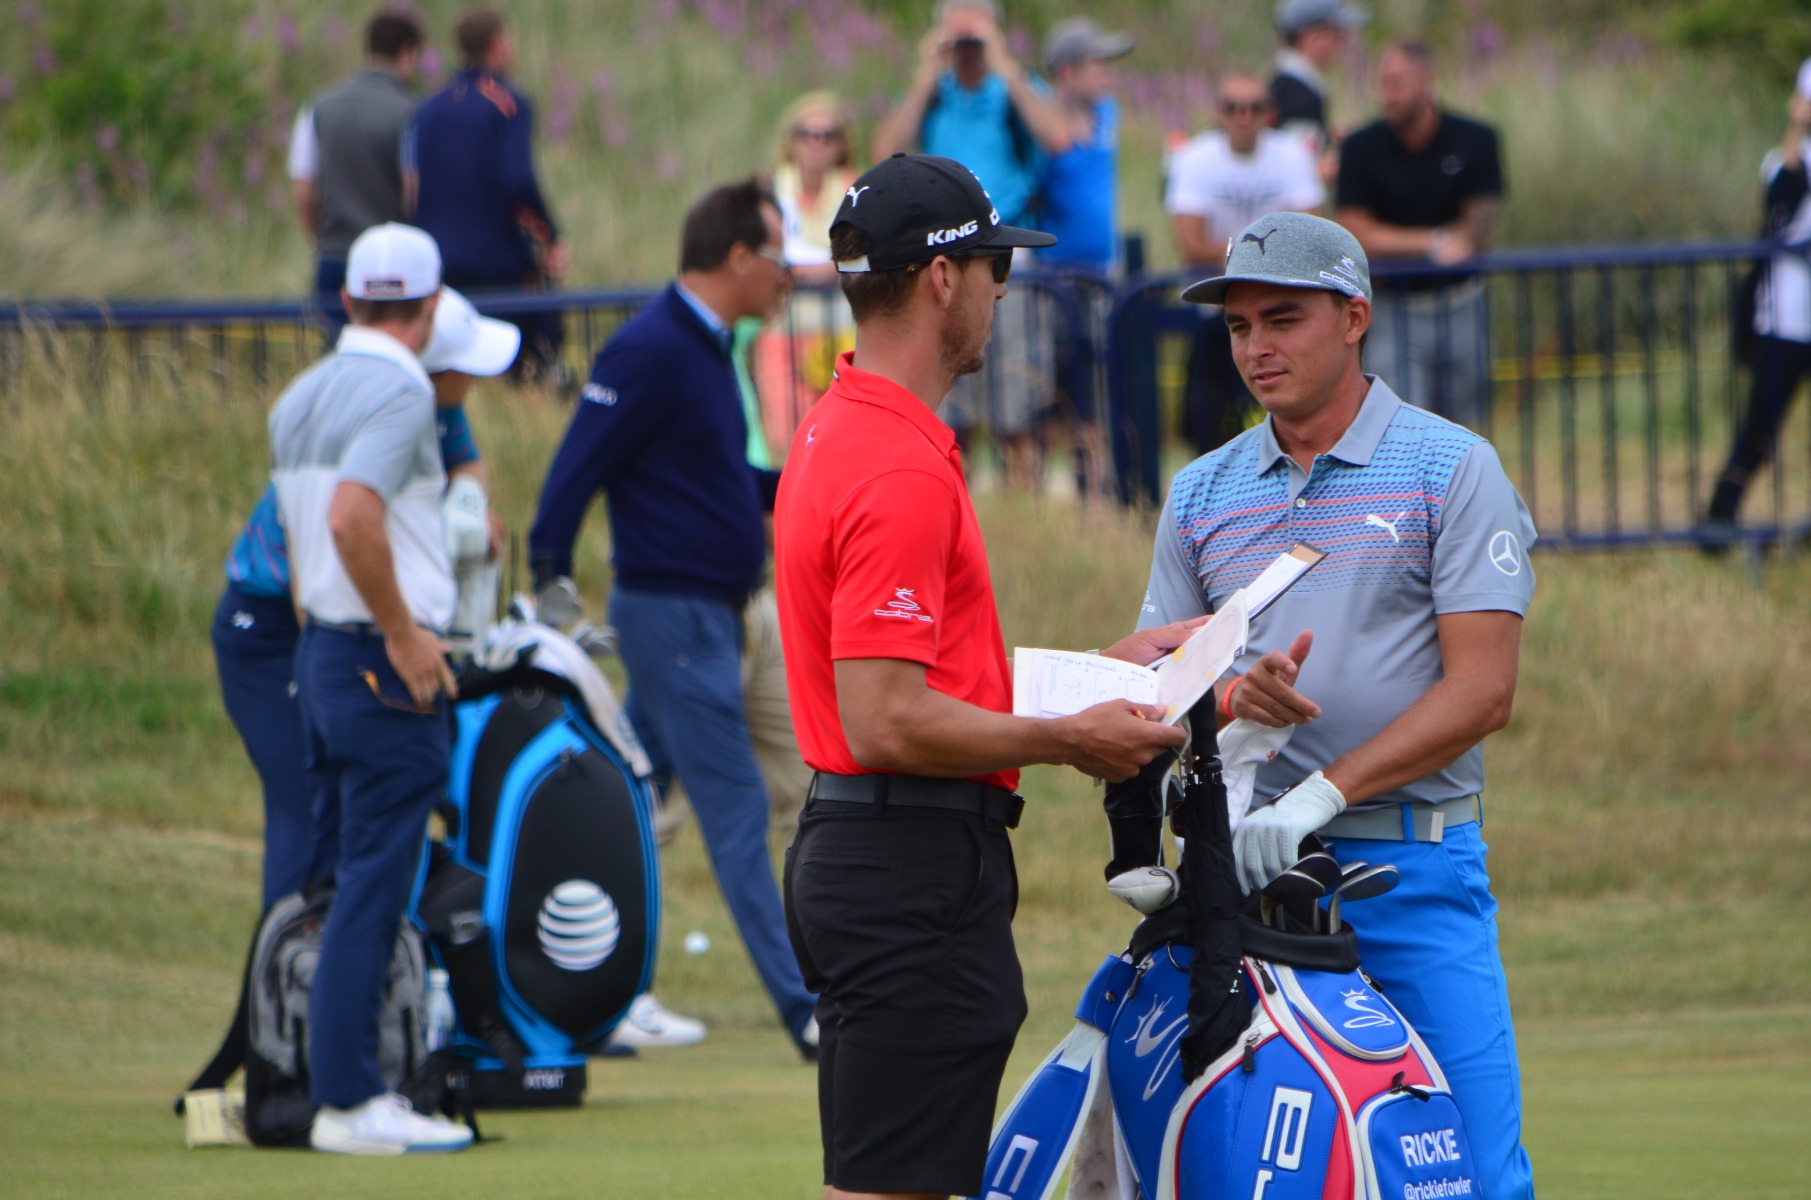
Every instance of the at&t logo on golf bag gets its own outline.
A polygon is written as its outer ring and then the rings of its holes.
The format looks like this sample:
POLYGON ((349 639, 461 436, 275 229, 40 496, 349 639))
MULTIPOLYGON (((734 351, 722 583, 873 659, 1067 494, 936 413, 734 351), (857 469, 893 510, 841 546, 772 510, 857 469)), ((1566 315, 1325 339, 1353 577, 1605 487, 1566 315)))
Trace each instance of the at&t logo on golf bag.
POLYGON ((543 904, 538 924, 539 942, 548 959, 568 971, 587 971, 602 964, 616 948, 622 928, 616 904, 603 889, 590 880, 571 880, 558 885, 549 892, 543 904))

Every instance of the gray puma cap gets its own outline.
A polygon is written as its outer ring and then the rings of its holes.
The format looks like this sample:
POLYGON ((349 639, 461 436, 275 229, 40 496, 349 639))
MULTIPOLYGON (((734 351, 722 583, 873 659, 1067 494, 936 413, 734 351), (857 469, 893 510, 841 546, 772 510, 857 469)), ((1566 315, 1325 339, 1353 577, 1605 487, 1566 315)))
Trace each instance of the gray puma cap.
POLYGON ((1237 282, 1253 282, 1335 291, 1354 298, 1373 299, 1367 258, 1355 237, 1347 229, 1328 219, 1286 210, 1258 218, 1230 240, 1224 274, 1191 285, 1181 294, 1184 302, 1222 304, 1228 286, 1237 282))

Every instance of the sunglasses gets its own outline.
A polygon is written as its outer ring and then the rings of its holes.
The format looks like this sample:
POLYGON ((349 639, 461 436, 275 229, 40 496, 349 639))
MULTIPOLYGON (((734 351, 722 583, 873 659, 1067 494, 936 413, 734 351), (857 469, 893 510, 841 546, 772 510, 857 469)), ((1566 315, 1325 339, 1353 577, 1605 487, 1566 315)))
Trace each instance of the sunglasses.
POLYGON ((1005 284, 1008 280, 1013 265, 1013 256, 1010 251, 1002 254, 974 256, 985 258, 989 263, 993 279, 996 284, 1005 284))
POLYGON ((1270 106, 1268 101, 1228 101, 1222 103, 1220 107, 1222 112, 1229 116, 1259 115, 1269 111, 1270 106))
MULTIPOLYGON (((1012 268, 1013 258, 1011 251, 999 254, 950 255, 950 260, 966 265, 970 261, 984 260, 989 262, 992 276, 995 284, 1006 284, 1012 268)), ((907 273, 915 273, 929 263, 916 263, 904 268, 907 273)))
POLYGON ((839 128, 825 129, 811 128, 800 126, 792 129, 792 137, 799 140, 827 143, 842 141, 845 136, 844 131, 839 128))
POLYGON ((791 266, 783 248, 765 244, 757 247, 753 247, 754 253, 772 263, 782 270, 789 270, 791 266))

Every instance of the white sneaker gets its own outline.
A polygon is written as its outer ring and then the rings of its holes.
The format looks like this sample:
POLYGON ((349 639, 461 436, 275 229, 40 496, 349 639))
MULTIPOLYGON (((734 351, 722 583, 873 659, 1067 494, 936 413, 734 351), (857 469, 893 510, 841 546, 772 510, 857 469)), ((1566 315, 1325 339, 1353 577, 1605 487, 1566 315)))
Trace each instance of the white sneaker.
POLYGON ((412 1153, 452 1152, 465 1149, 473 1141, 473 1133, 467 1126, 416 1113, 407 1099, 394 1093, 385 1093, 349 1110, 323 1106, 317 1112, 311 1128, 310 1143, 317 1151, 366 1156, 391 1156, 412 1153))
POLYGON ((624 1020, 612 1034, 610 1044, 640 1048, 696 1045, 706 1039, 707 1031, 702 1022, 675 1014, 668 1010, 651 994, 643 994, 633 1002, 624 1020))

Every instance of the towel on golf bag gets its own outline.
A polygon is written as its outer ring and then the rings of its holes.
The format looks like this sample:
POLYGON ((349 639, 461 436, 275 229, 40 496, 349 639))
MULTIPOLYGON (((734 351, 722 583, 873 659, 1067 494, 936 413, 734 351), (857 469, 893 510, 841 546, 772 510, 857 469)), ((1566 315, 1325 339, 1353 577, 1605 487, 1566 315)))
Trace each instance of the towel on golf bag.
MULTIPOLYGON (((248 967, 246 1051, 244 1057, 246 1131, 252 1143, 262 1146, 307 1146, 315 1108, 310 1098, 308 1063, 309 997, 321 946, 321 935, 334 897, 330 883, 278 899, 262 921, 248 967)), ((399 929, 382 996, 379 1024, 378 1067, 387 1086, 407 1097, 418 1112, 431 1113, 441 1106, 449 1063, 446 1056, 429 1056, 424 1040, 425 962, 421 935, 405 918, 399 929)))
POLYGON ((579 1104, 585 1088, 587 1050, 605 1042, 636 997, 651 986, 661 899, 649 785, 626 751, 640 746, 605 734, 593 700, 601 696, 615 718, 614 696, 598 668, 563 635, 545 626, 517 625, 498 631, 510 651, 506 657, 489 648, 478 660, 504 669, 468 671, 455 710, 456 727, 443 839, 429 843, 412 908, 429 934, 430 953, 448 970, 456 1021, 453 1050, 466 1070, 455 1075, 476 1108, 579 1104))

